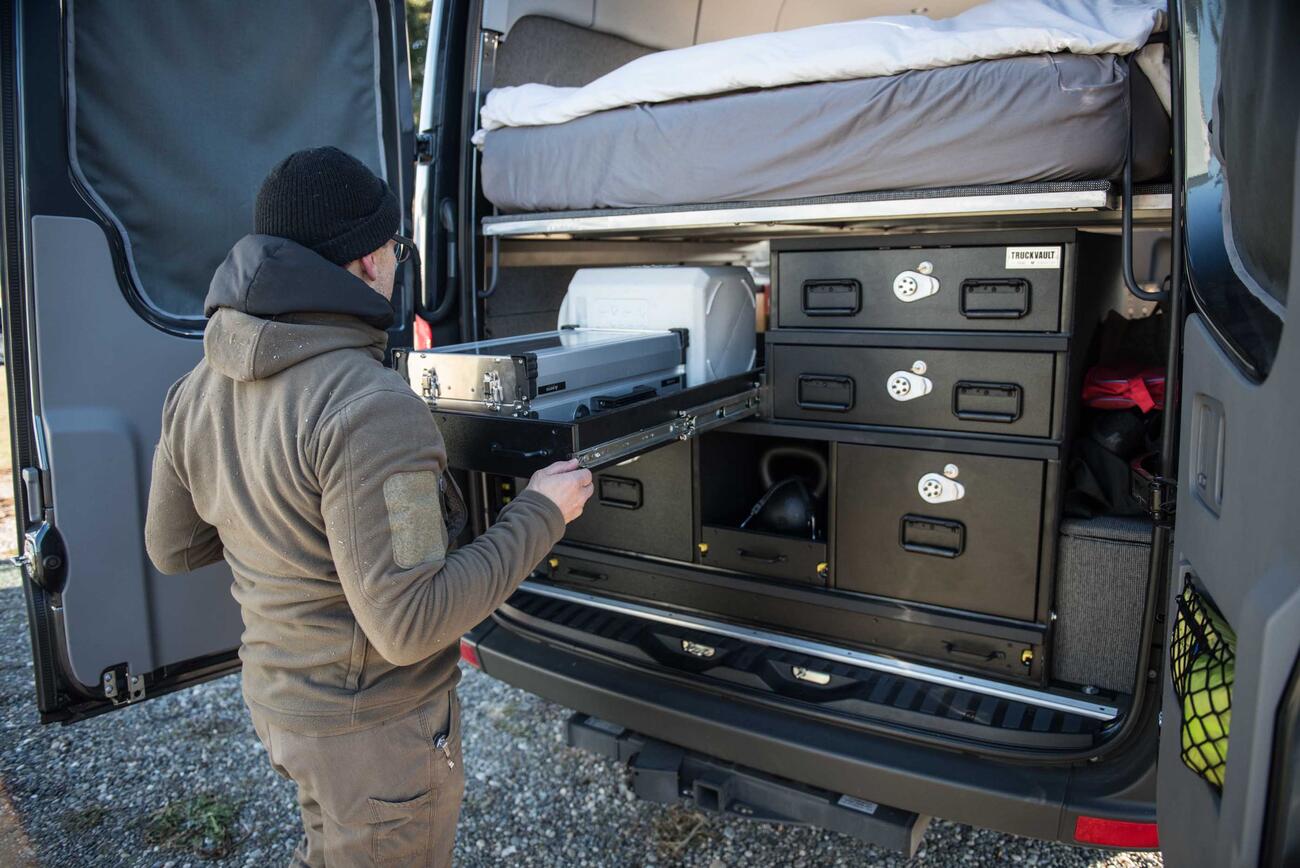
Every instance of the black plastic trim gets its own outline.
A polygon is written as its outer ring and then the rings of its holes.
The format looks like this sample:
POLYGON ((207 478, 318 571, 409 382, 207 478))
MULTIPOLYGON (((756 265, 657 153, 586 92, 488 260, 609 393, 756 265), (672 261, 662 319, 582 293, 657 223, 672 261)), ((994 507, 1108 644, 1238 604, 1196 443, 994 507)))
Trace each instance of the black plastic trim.
POLYGON ((1300 661, 1297 661, 1290 676, 1287 689, 1275 720, 1271 773, 1267 803, 1270 807, 1265 822, 1261 848, 1263 866, 1300 866, 1300 661))
POLYGON ((1072 843, 1073 815, 1083 812, 1136 822, 1154 822, 1154 712, 1149 717, 1150 737, 1108 764, 1045 764, 1040 757, 1021 763, 919 745, 896 737, 874 737, 770 707, 763 707, 706 689, 653 676, 629 678, 625 667, 601 662, 558 645, 531 639, 511 628, 492 622, 474 630, 479 656, 485 673, 559 704, 624 726, 635 724, 636 731, 679 746, 807 784, 998 831, 1072 843))

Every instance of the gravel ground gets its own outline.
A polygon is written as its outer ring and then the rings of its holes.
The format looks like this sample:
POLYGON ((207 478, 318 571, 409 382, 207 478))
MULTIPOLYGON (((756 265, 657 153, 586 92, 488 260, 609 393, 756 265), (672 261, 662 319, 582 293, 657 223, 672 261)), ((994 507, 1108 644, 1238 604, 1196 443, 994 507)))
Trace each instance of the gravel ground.
MULTIPOLYGON (((14 572, 6 569, 0 583, 0 865, 206 865, 255 866, 284 864, 298 833, 293 787, 271 772, 242 707, 237 676, 227 678, 69 727, 37 726, 25 610, 14 572)), ((679 865, 719 868, 738 866, 922 865, 1159 866, 1157 855, 1082 850, 935 821, 917 858, 907 861, 837 834, 794 827, 767 826, 635 801, 625 786, 620 767, 563 745, 565 710, 467 669, 461 688, 468 783, 456 850, 458 864, 466 866, 527 865, 606 866, 679 865)))

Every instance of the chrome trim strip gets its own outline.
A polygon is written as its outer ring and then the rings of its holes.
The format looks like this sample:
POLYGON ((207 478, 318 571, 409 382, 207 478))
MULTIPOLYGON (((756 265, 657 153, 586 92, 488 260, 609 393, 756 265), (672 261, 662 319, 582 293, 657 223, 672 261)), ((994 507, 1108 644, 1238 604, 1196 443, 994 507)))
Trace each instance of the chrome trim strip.
MULTIPOLYGON (((618 213, 576 217, 561 216, 523 220, 488 223, 483 226, 483 235, 504 237, 527 235, 568 234, 719 227, 752 224, 816 223, 881 219, 909 219, 954 216, 996 215, 1111 210, 1118 208, 1119 198, 1105 190, 1063 192, 1019 193, 803 204, 759 205, 750 207, 653 212, 632 214, 618 213)), ((1144 196, 1134 202, 1149 207, 1165 196, 1144 196)))
POLYGON ((519 589, 538 595, 578 603, 605 610, 681 627, 685 627, 842 663, 1006 699, 1104 721, 1114 720, 1119 714, 1118 708, 986 679, 866 652, 842 648, 807 639, 724 623, 627 602, 598 597, 571 590, 525 581, 519 589))

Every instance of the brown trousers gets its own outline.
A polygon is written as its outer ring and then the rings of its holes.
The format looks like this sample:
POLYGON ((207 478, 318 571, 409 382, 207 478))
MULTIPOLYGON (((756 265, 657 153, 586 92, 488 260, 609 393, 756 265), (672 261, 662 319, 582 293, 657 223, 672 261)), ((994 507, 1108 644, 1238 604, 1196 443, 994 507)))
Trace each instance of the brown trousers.
POLYGON ((316 737, 288 731, 252 712, 253 724, 275 770, 296 783, 305 836, 292 856, 291 865, 311 868, 373 865, 450 866, 465 778, 461 750, 459 703, 453 690, 410 712, 363 731, 316 737))

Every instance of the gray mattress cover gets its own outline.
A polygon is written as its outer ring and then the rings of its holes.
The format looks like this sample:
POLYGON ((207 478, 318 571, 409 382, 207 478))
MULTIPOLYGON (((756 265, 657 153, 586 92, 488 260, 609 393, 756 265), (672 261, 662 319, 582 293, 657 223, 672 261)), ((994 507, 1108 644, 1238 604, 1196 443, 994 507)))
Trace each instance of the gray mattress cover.
MULTIPOLYGON (((869 191, 1116 178, 1123 170, 1129 111, 1125 64, 1112 56, 1050 54, 994 60, 886 77, 801 85, 610 110, 557 125, 498 129, 487 133, 480 167, 486 197, 506 213, 664 206, 691 203, 760 201, 869 191)), ((1135 180, 1156 178, 1166 171, 1169 148, 1169 121, 1147 79, 1134 72, 1135 180)))

